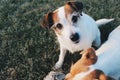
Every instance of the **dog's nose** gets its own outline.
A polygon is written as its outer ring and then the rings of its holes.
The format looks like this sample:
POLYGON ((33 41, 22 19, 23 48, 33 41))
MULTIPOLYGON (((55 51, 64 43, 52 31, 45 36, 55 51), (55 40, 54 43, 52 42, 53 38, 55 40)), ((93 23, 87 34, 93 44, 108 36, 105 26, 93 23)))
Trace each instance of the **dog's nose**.
POLYGON ((79 34, 77 33, 73 34, 70 36, 70 38, 71 40, 77 43, 78 43, 79 38, 79 34))

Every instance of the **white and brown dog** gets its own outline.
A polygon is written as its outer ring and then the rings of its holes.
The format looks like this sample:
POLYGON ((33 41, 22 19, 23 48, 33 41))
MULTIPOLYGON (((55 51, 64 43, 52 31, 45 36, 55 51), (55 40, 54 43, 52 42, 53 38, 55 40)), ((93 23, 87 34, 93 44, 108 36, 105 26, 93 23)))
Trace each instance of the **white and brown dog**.
MULTIPOLYGON (((67 78, 75 80, 91 80, 94 78, 92 77, 91 79, 91 75, 92 76, 96 75, 92 73, 95 73, 96 70, 100 70, 104 72, 107 76, 110 76, 114 78, 115 79, 110 78, 112 79, 109 78, 109 79, 106 80, 114 80, 114 79, 116 80, 120 80, 120 27, 119 25, 116 29, 111 32, 109 36, 107 41, 97 50, 92 52, 93 54, 96 53, 98 57, 98 59, 96 63, 92 65, 89 66, 88 65, 86 70, 84 70, 85 67, 83 67, 83 70, 81 67, 81 73, 79 70, 79 74, 77 71, 77 75, 74 75, 74 78, 69 78, 72 76, 69 76, 70 74, 67 76, 65 77, 67 78)), ((107 79, 100 79, 101 80, 105 80, 107 79)), ((76 70, 72 69, 74 73, 74 71, 76 70)), ((79 67, 81 66, 80 64, 79 67)))
POLYGON ((63 6, 54 11, 49 13, 45 15, 42 24, 42 26, 50 29, 53 29, 57 36, 57 38, 60 44, 60 52, 59 59, 55 66, 56 69, 60 68, 62 66, 67 49, 68 50, 73 53, 73 52, 78 51, 85 49, 86 49, 92 46, 92 44, 97 47, 100 46, 101 42, 100 37, 100 32, 98 28, 99 25, 105 24, 113 20, 114 19, 102 19, 95 22, 95 20, 86 14, 82 12, 83 6, 84 5, 80 2, 69 2, 64 5, 66 6, 63 6))
POLYGON ((87 49, 86 51, 82 52, 83 54, 81 58, 81 59, 78 60, 75 64, 71 66, 70 73, 67 74, 65 78, 65 80, 115 80, 113 78, 106 75, 105 75, 103 71, 98 69, 94 69, 94 70, 89 67, 90 66, 96 63, 98 58, 96 55, 95 50, 92 48, 87 49), (86 75, 85 77, 81 78, 82 76, 86 75), (80 74, 82 75, 79 75, 80 74))

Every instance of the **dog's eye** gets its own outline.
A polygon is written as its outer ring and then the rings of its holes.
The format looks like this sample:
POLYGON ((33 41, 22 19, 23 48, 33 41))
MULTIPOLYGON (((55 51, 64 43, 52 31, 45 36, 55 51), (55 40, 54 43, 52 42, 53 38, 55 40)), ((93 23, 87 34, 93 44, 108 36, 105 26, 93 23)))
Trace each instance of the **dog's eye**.
POLYGON ((78 16, 73 16, 72 18, 72 22, 75 23, 77 22, 78 18, 78 16))
POLYGON ((59 29, 62 29, 63 25, 62 27, 62 24, 59 23, 55 26, 59 29))

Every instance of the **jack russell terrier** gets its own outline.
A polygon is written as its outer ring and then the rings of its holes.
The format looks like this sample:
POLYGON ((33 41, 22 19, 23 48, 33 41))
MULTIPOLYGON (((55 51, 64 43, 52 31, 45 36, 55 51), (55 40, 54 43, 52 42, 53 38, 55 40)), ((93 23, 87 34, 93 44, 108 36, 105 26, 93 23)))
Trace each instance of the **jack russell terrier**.
MULTIPOLYGON (((78 71, 76 75, 75 74, 73 80, 91 80, 91 76, 92 78, 95 74, 94 73, 98 74, 96 72, 96 70, 100 70, 104 72, 107 76, 110 76, 115 79, 106 79, 109 80, 120 80, 120 27, 119 25, 116 29, 111 32, 109 36, 107 41, 97 50, 92 52, 93 54, 97 53, 96 54, 98 57, 98 59, 96 63, 92 65, 88 66, 87 65, 87 69, 83 69, 85 68, 83 67, 79 70, 79 74, 78 71)), ((85 66, 80 64, 76 67, 80 66, 79 67, 83 66, 85 66)), ((71 69, 76 72, 75 70, 78 68, 73 68, 75 69, 71 69)), ((72 79, 68 77, 70 76, 67 77, 66 75, 66 78, 72 79)), ((99 79, 102 80, 107 80, 105 79, 99 79)), ((87 54, 82 54, 85 55, 87 54)), ((95 60, 94 57, 93 59, 95 60)))
POLYGON ((95 20, 88 15, 83 12, 82 13, 83 5, 81 2, 67 2, 65 5, 59 8, 52 12, 50 12, 45 15, 43 20, 41 24, 42 26, 43 27, 51 29, 56 33, 58 41, 59 41, 60 47, 60 52, 59 59, 55 66, 56 69, 60 68, 62 66, 67 49, 68 50, 72 53, 76 52, 77 51, 84 50, 92 46, 92 42, 94 46, 99 47, 101 43, 100 36, 100 32, 98 28, 98 26, 105 24, 109 22, 113 21, 113 19, 101 19, 95 22, 95 20))
POLYGON ((82 52, 83 54, 81 58, 81 59, 78 60, 75 64, 71 66, 70 73, 67 74, 65 78, 65 80, 114 80, 114 79, 104 74, 104 72, 98 69, 93 69, 95 70, 91 69, 91 71, 89 67, 90 66, 96 63, 98 58, 95 53, 95 50, 92 48, 87 49, 86 51, 82 52), (86 73, 90 73, 85 76, 86 77, 80 78, 85 75, 85 71, 86 73), (81 74, 81 75, 78 74, 82 73, 81 74), (90 70, 91 72, 88 71, 90 70))

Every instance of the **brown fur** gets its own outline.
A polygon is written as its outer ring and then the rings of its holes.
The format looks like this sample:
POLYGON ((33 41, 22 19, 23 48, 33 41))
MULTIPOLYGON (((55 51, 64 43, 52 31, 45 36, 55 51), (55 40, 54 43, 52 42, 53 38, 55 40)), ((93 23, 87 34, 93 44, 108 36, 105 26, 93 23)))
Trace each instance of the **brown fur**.
MULTIPOLYGON (((83 52, 81 53, 83 53, 82 58, 75 63, 75 64, 71 66, 70 73, 67 74, 65 80, 73 80, 73 79, 75 76, 76 75, 81 72, 85 72, 89 70, 89 66, 96 63, 97 59, 97 56, 95 54, 95 50, 93 48, 89 48, 89 49, 83 52)), ((93 71, 84 78, 81 80, 115 80, 112 78, 107 76, 100 70, 95 70, 93 71)))
POLYGON ((54 11, 53 14, 53 19, 54 23, 59 22, 58 13, 58 11, 54 11))
POLYGON ((107 76, 100 70, 95 70, 93 71, 88 75, 84 78, 82 79, 85 80, 116 80, 112 78, 108 76, 107 76))
POLYGON ((50 27, 54 24, 53 17, 53 12, 50 12, 46 14, 45 15, 42 22, 41 21, 41 26, 44 28, 52 28, 50 27))
POLYGON ((82 52, 82 53, 85 52, 84 53, 81 59, 82 63, 83 64, 87 66, 91 65, 95 63, 96 63, 97 59, 97 57, 95 53, 95 50, 92 48, 91 48, 87 49, 87 50, 82 52))
POLYGON ((82 12, 83 6, 82 2, 73 2, 71 1, 69 2, 65 5, 69 5, 73 11, 80 12, 82 12))
MULTIPOLYGON (((42 27, 47 28, 51 28, 51 27, 55 22, 59 22, 59 20, 58 15, 57 17, 58 12, 56 9, 54 12, 50 12, 46 14, 45 15, 41 24, 42 27)), ((73 13, 74 11, 79 12, 81 13, 83 8, 83 4, 80 2, 68 2, 65 6, 65 11, 66 19, 68 15, 73 13)))
POLYGON ((71 69, 69 74, 67 74, 66 79, 67 80, 71 80, 69 79, 73 80, 71 79, 74 78, 76 74, 81 73, 79 72, 84 72, 88 70, 89 70, 89 65, 94 64, 97 60, 97 56, 96 56, 93 48, 89 48, 91 49, 86 50, 82 56, 80 60, 78 60, 75 64, 71 66, 71 69))
POLYGON ((71 2, 73 1, 69 2, 65 5, 65 15, 67 19, 68 15, 72 14, 75 10, 75 12, 80 12, 81 15, 81 13, 83 8, 83 4, 80 2, 71 2))
MULTIPOLYGON (((54 23, 60 22, 59 21, 59 19, 57 13, 58 15, 58 11, 54 11, 53 15, 53 19, 54 23)), ((56 27, 52 27, 52 28, 55 32, 57 34, 61 35, 61 30, 60 30, 56 27)))
POLYGON ((57 15, 58 12, 56 11, 54 12, 50 12, 46 14, 45 15, 41 24, 41 26, 47 28, 51 28, 54 23, 59 21, 59 19, 57 15))
POLYGON ((65 15, 67 19, 68 16, 66 15, 69 15, 73 13, 74 12, 72 8, 71 10, 71 8, 67 3, 65 6, 65 15))
POLYGON ((55 31, 56 34, 60 35, 61 33, 61 29, 60 31, 57 27, 53 26, 55 22, 56 23, 59 22, 58 11, 56 9, 56 11, 48 13, 45 15, 41 25, 42 27, 50 29, 50 28, 55 31))

